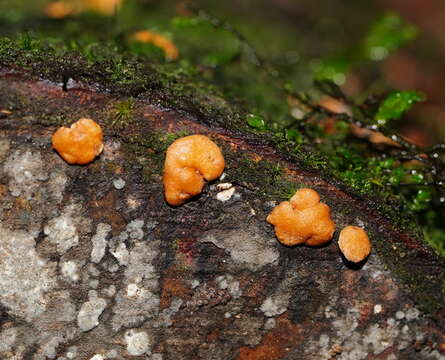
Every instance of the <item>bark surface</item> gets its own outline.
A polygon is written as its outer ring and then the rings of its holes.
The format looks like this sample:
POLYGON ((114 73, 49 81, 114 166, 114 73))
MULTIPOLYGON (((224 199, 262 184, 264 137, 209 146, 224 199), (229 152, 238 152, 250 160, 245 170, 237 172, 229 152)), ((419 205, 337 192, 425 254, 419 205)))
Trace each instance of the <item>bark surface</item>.
POLYGON ((401 230, 379 212, 379 202, 353 196, 344 188, 293 161, 254 135, 232 131, 172 109, 164 109, 141 98, 133 103, 131 116, 123 120, 115 113, 116 104, 124 99, 73 82, 64 92, 61 85, 4 70, 0 79, 0 111, 0 131, 0 358, 5 359, 228 359, 445 359, 444 310, 444 264, 410 232, 401 230), (288 249, 277 242, 272 228, 265 220, 276 203, 274 197, 279 191, 303 186, 315 188, 330 207, 338 230, 347 225, 364 226, 370 234, 374 248, 366 263, 354 269, 340 257, 336 239, 322 248, 297 247, 288 249), (169 207, 163 197, 161 171, 165 150, 178 134, 206 134, 221 146, 227 161, 226 171, 220 179, 207 185, 202 195, 179 207, 169 207), (101 124, 105 132, 105 147, 102 155, 88 166, 71 166, 64 162, 51 147, 51 135, 59 125, 73 122, 82 117, 90 117, 101 124))

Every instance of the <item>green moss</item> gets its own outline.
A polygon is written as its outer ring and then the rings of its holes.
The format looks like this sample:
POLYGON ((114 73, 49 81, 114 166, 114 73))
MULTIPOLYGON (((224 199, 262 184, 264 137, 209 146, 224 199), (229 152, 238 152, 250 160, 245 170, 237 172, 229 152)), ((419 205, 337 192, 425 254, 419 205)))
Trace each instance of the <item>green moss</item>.
POLYGON ((415 250, 409 250, 406 245, 401 243, 396 245, 391 241, 386 241, 382 239, 380 234, 369 232, 369 235, 373 243, 373 246, 377 251, 386 267, 402 281, 421 306, 424 311, 432 313, 443 307, 443 303, 445 296, 445 287, 437 287, 438 282, 436 277, 438 274, 429 273, 423 269, 423 265, 419 265, 416 252, 415 250))
POLYGON ((223 151, 226 155, 226 168, 227 180, 254 192, 257 196, 261 196, 266 200, 288 200, 295 192, 299 185, 284 174, 282 166, 276 163, 265 160, 256 161, 248 157, 241 154, 230 151, 223 151))
POLYGON ((142 174, 144 182, 148 183, 159 182, 161 181, 166 150, 177 138, 189 135, 185 132, 175 133, 148 132, 142 135, 124 136, 120 137, 124 145, 124 148, 129 159, 126 165, 131 166, 136 163, 142 166, 142 174))
POLYGON ((111 115, 112 119, 111 124, 112 127, 121 128, 130 123, 133 119, 134 112, 135 102, 134 98, 129 98, 124 100, 118 101, 114 104, 113 108, 111 111, 111 115))
MULTIPOLYGON (((70 49, 65 44, 43 42, 38 39, 29 40, 29 35, 24 35, 26 40, 21 37, 16 39, 0 38, 0 66, 4 67, 17 68, 27 71, 32 75, 38 75, 56 82, 66 81, 71 78, 108 92, 131 97, 143 97, 163 106, 185 111, 195 116, 201 121, 213 126, 225 126, 240 130, 248 128, 246 124, 241 119, 240 110, 234 108, 234 104, 229 104, 215 87, 208 84, 199 77, 193 67, 185 65, 180 67, 176 64, 150 62, 145 59, 139 59, 136 55, 127 53, 122 49, 112 45, 102 46, 92 44, 84 48, 70 49)), ((119 104, 117 111, 118 116, 122 116, 122 112, 129 114, 128 104, 119 104)))

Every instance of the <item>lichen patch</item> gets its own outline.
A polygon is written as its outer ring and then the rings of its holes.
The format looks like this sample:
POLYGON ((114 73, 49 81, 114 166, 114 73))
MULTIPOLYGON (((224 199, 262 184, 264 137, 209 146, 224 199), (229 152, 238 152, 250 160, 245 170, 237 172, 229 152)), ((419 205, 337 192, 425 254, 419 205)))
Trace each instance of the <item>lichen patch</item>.
POLYGON ((257 271, 269 264, 276 264, 279 258, 279 254, 275 244, 270 242, 270 239, 265 236, 254 227, 243 229, 239 229, 225 232, 219 231, 213 231, 209 232, 199 239, 199 241, 212 243, 218 247, 224 249, 230 256, 235 266, 239 268, 246 268, 252 271, 257 271))
POLYGON ((3 227, 0 223, 0 301, 2 305, 7 307, 11 313, 30 321, 45 311, 47 304, 46 294, 57 284, 54 275, 55 263, 49 262, 38 255, 35 249, 35 239, 24 231, 11 231, 3 227))

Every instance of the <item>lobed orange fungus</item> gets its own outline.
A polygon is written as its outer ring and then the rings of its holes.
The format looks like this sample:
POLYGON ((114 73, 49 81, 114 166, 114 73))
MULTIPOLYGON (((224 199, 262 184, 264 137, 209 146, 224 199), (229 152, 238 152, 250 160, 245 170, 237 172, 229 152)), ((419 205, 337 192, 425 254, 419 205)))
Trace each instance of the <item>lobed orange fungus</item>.
POLYGON ((164 167, 163 181, 164 187, 165 197, 168 203, 175 206, 183 204, 188 199, 200 193, 204 185, 204 179, 208 181, 216 179, 222 174, 225 164, 224 158, 218 146, 207 137, 203 135, 192 135, 178 139, 171 144, 167 151, 164 167))
POLYGON ((61 127, 52 135, 52 145, 64 160, 70 164, 86 164, 94 160, 94 158, 102 152, 103 148, 103 135, 101 127, 94 121, 91 119, 83 118, 72 124, 70 128, 65 127, 61 127))
POLYGON ((290 200, 281 203, 273 209, 272 213, 267 217, 267 221, 275 226, 275 232, 278 239, 282 244, 289 246, 297 245, 303 243, 307 245, 314 246, 321 245, 331 240, 335 229, 335 224, 330 217, 330 209, 328 205, 320 202, 320 198, 317 192, 311 189, 304 188, 297 191, 290 200))

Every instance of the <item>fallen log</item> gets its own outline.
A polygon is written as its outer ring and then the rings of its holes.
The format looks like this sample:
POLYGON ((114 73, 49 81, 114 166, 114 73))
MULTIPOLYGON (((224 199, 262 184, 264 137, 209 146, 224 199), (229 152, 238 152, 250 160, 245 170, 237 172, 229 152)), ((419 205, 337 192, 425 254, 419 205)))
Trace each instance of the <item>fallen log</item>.
POLYGON ((163 91, 156 82, 150 87, 147 80, 136 86, 110 88, 110 80, 82 69, 76 59, 58 60, 57 66, 28 61, 22 57, 15 67, 3 57, 0 81, 0 109, 5 109, 0 120, 0 351, 2 358, 66 358, 93 359, 141 356, 150 359, 310 359, 388 358, 419 359, 441 358, 445 349, 444 264, 412 229, 389 217, 380 199, 358 195, 282 147, 276 147, 269 137, 248 132, 221 104, 222 99, 209 95, 204 103, 163 91), (322 248, 284 247, 276 241, 272 227, 265 220, 277 201, 288 198, 295 189, 305 186, 316 189, 331 209, 338 230, 349 224, 365 227, 373 242, 373 252, 362 268, 352 268, 339 257, 336 234, 333 241, 322 248), (227 166, 222 178, 208 185, 200 196, 179 207, 170 207, 163 198, 162 167, 166 148, 176 137, 196 133, 208 135, 222 148, 227 166), (51 147, 51 135, 59 125, 72 123, 82 117, 92 117, 105 129, 105 152, 88 166, 71 166, 64 162, 51 147), (122 115, 122 105, 130 110, 122 115))

